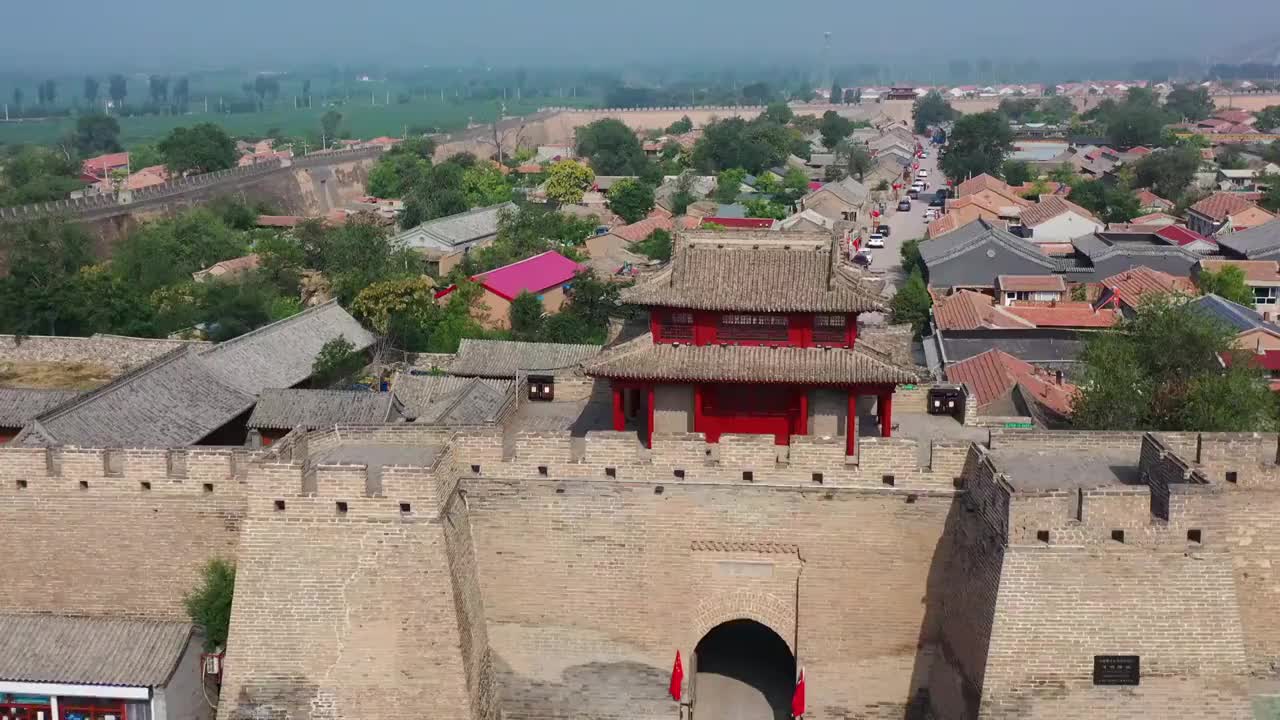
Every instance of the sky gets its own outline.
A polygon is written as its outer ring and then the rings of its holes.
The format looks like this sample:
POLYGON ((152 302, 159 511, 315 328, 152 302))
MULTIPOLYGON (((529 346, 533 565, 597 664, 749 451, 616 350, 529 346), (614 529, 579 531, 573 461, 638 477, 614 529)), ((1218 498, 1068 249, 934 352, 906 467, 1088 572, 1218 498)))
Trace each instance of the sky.
POLYGON ((197 3, 190 0, 0 0, 0 63, 12 69, 85 71, 87 65, 136 70, 191 70, 204 66, 379 62, 409 66, 420 64, 570 64, 606 68, 633 62, 722 62, 817 57, 824 30, 832 32, 833 63, 935 58, 940 65, 953 58, 1069 59, 1223 58, 1241 43, 1256 43, 1270 32, 1280 47, 1279 0, 1232 0, 1229 14, 1199 0, 1074 0, 1066 4, 1022 0, 918 0, 912 3, 824 0, 784 3, 773 0, 650 0, 640 4, 593 0, 230 0, 197 3))

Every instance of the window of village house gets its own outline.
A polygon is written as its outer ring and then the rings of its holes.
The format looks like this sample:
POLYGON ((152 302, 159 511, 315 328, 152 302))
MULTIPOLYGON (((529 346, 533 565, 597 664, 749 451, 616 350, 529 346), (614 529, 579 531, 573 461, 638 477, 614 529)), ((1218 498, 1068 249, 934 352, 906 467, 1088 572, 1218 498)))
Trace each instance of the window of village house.
POLYGON ((813 341, 821 343, 835 343, 842 344, 847 340, 846 330, 847 317, 843 315, 821 315, 814 316, 813 341))
POLYGON ((672 312, 667 314, 662 329, 662 336, 667 339, 680 340, 692 340, 694 333, 692 312, 672 312))
POLYGON ((1274 287, 1252 287, 1255 304, 1275 304, 1280 296, 1280 288, 1274 287))
POLYGON ((789 322, 787 316, 777 315, 747 314, 726 314, 721 317, 719 325, 719 338, 723 340, 772 341, 783 341, 788 338, 789 322))

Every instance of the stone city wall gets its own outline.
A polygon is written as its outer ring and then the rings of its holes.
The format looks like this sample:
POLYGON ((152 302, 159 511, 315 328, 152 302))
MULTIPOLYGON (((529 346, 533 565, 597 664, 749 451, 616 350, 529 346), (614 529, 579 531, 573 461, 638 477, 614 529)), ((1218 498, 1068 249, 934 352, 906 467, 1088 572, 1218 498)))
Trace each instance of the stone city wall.
POLYGON ((196 341, 139 338, 102 334, 97 334, 89 337, 0 335, 0 363, 79 363, 101 367, 115 374, 120 374, 184 345, 207 346, 206 342, 196 341))

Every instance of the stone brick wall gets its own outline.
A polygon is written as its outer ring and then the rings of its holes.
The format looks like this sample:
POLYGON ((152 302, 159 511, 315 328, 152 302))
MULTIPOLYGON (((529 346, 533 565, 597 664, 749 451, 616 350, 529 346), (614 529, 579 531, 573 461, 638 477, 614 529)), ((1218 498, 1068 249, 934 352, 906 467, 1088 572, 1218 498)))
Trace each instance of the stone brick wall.
POLYGON ((102 367, 116 374, 123 373, 132 368, 144 364, 158 356, 187 344, 202 346, 209 343, 174 340, 137 338, 99 334, 89 337, 0 335, 0 363, 82 363, 102 367))
POLYGON ((0 450, 0 543, 9 550, 0 566, 0 611, 186 618, 181 599, 200 582, 202 567, 212 558, 234 559, 245 512, 244 472, 250 457, 247 453, 210 449, 185 451, 139 450, 111 451, 70 449, 4 448, 0 450))
POLYGON ((496 718, 491 663, 481 616, 483 605, 478 596, 466 506, 456 494, 456 469, 448 452, 432 468, 383 468, 379 483, 386 494, 368 494, 376 485, 359 466, 318 467, 309 491, 303 464, 257 464, 249 474, 249 509, 241 542, 236 591, 219 717, 412 718, 496 718))

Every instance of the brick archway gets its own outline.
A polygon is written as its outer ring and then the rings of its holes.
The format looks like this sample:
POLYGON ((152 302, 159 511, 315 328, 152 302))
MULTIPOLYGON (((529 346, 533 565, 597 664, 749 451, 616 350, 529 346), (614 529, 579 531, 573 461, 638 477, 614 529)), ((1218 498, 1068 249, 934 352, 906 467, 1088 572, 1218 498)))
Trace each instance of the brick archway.
POLYGON ((736 620, 752 620, 769 628, 786 643, 793 656, 797 656, 795 644, 796 628, 796 618, 793 600, 785 599, 771 593, 747 590, 738 590, 706 597, 699 601, 693 615, 690 639, 686 646, 691 650, 713 629, 724 623, 736 620))

